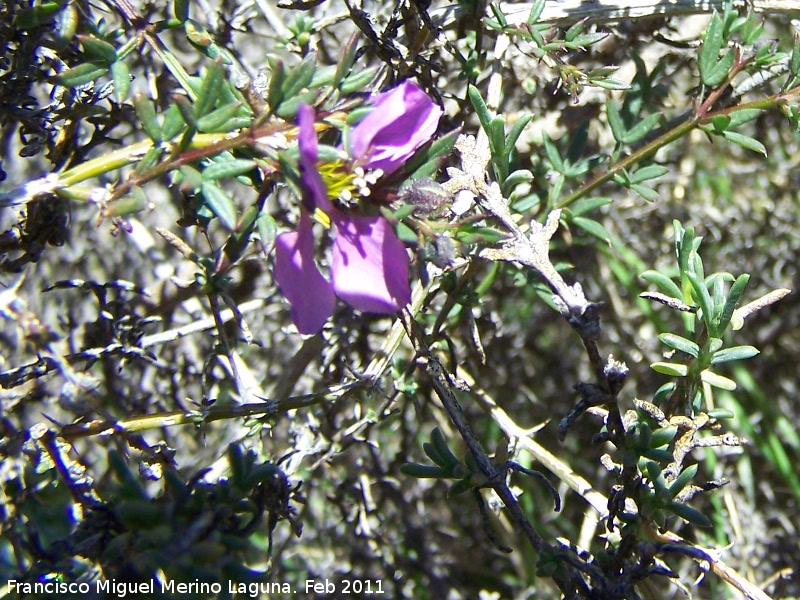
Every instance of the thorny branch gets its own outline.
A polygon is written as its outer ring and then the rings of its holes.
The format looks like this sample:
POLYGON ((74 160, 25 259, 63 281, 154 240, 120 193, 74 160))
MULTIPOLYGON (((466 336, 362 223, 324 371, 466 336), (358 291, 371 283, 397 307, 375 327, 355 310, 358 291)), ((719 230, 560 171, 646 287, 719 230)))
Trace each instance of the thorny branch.
POLYGON ((601 356, 597 345, 600 329, 599 311, 603 305, 587 300, 579 283, 569 286, 554 267, 549 257, 549 243, 558 228, 560 210, 551 211, 544 225, 533 220, 527 233, 514 220, 497 182, 487 183, 484 174, 489 159, 488 150, 480 147, 473 137, 461 136, 455 145, 462 158, 462 169, 448 168, 449 181, 445 185, 451 193, 457 194, 465 191, 475 196, 485 209, 507 228, 510 238, 499 248, 487 248, 481 251, 480 256, 488 259, 514 262, 536 270, 552 290, 554 300, 561 313, 578 333, 584 345, 595 374, 596 383, 575 386, 582 398, 562 423, 561 434, 563 438, 570 423, 592 406, 610 403, 609 425, 616 433, 624 433, 620 416, 613 402, 621 389, 628 371, 625 364, 617 361, 611 356, 604 360, 601 356))
MULTIPOLYGON (((452 195, 468 193, 508 230, 509 236, 499 248, 488 248, 481 251, 480 256, 487 259, 514 262, 536 270, 554 293, 553 300, 561 313, 580 336, 595 374, 595 383, 579 383, 575 387, 582 397, 561 423, 558 434, 563 439, 571 423, 590 408, 602 405, 606 406, 607 438, 619 448, 624 443, 626 428, 616 400, 628 373, 627 366, 610 355, 603 361, 597 343, 600 330, 599 312, 602 305, 587 300, 579 283, 569 286, 554 267, 549 257, 549 242, 557 230, 561 210, 551 212, 543 225, 534 220, 526 231, 514 220, 497 182, 487 182, 485 175, 490 156, 486 138, 480 141, 462 134, 455 145, 461 156, 462 168, 448 168, 449 181, 445 185, 452 195)), ((636 540, 630 537, 614 554, 616 581, 606 580, 587 556, 586 562, 572 554, 568 564, 579 567, 573 573, 568 589, 588 592, 585 580, 575 583, 581 572, 600 584, 591 592, 606 593, 609 586, 622 585, 634 598, 639 595, 630 587, 643 577, 637 575, 641 569, 626 569, 625 564, 638 547, 636 540)), ((428 353, 428 368, 436 391, 480 467, 490 479, 497 477, 496 468, 487 457, 468 425, 440 364, 428 353)), ((711 565, 712 571, 741 591, 750 599, 762 600, 768 596, 710 553, 681 541, 676 547, 685 554, 711 565)), ((518 515, 519 506, 501 477, 502 485, 493 486, 533 546, 541 553, 547 544, 522 513, 518 515)), ((617 506, 621 506, 633 495, 635 486, 640 477, 637 466, 624 464, 620 476, 621 485, 616 486, 616 497, 609 497, 605 514, 613 519, 617 506)), ((670 467, 676 476, 688 450, 703 444, 695 432, 705 424, 691 423, 685 434, 682 446, 686 451, 670 467)), ((708 444, 741 444, 743 440, 715 436, 708 444)), ((676 541, 670 534, 658 534, 665 541, 676 541)), ((657 568, 645 561, 640 564, 642 569, 657 568)), ((559 581, 559 585, 566 594, 564 583, 559 581)))
POLYGON ((492 489, 499 497, 509 512, 513 521, 537 552, 556 555, 574 568, 562 576, 553 576, 566 598, 585 597, 589 590, 580 572, 595 578, 601 577, 601 573, 595 567, 586 564, 562 548, 548 544, 536 530, 528 519, 507 483, 508 470, 513 466, 513 462, 507 462, 503 465, 496 465, 489 457, 472 429, 452 388, 465 386, 455 381, 453 376, 445 370, 437 356, 428 349, 416 324, 411 318, 405 318, 407 332, 418 355, 426 365, 426 370, 435 391, 466 444, 477 465, 487 481, 483 487, 492 489))

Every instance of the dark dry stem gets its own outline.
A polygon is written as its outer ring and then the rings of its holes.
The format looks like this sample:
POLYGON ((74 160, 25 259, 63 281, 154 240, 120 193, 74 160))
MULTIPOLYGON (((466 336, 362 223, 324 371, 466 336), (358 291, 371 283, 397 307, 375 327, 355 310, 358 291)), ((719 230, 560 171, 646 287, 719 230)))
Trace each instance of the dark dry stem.
POLYGON ((428 375, 435 391, 468 448, 471 454, 487 482, 483 487, 493 489, 507 509, 516 528, 531 544, 538 553, 548 553, 557 555, 565 564, 572 567, 564 577, 554 576, 555 581, 567 598, 587 597, 589 589, 581 574, 586 574, 593 578, 601 578, 602 574, 594 567, 583 562, 564 549, 548 544, 536 530, 527 517, 506 482, 508 470, 513 468, 512 463, 506 463, 501 469, 491 461, 471 427, 453 390, 453 376, 446 371, 436 355, 427 347, 417 324, 410 316, 403 313, 403 317, 408 336, 413 345, 418 356, 424 360, 428 375))

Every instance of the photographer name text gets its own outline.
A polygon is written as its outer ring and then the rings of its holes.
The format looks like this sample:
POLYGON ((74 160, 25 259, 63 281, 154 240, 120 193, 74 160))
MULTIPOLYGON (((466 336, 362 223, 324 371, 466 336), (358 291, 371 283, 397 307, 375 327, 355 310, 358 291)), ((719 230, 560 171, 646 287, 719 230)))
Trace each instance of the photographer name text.
POLYGON ((160 580, 152 579, 147 582, 124 582, 111 579, 88 582, 74 582, 52 581, 31 583, 14 580, 7 580, 6 592, 31 595, 87 594, 91 591, 113 595, 119 598, 132 597, 142 594, 154 594, 158 593, 175 595, 190 594, 219 594, 224 591, 235 595, 256 598, 263 594, 338 594, 343 596, 353 594, 362 595, 381 595, 385 593, 380 580, 361 580, 357 579, 336 581, 307 579, 298 589, 287 583, 267 582, 247 583, 228 581, 227 586, 218 582, 179 582, 172 580, 160 580))

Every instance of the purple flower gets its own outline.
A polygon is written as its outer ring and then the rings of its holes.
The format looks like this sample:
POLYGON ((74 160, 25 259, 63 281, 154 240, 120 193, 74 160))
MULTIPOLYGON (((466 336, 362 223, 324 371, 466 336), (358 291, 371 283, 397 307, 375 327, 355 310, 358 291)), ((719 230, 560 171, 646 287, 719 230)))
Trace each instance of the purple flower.
POLYGON ((355 158, 366 158, 369 166, 374 169, 380 169, 387 174, 394 171, 413 155, 415 151, 435 134, 442 112, 419 87, 412 82, 406 80, 402 85, 374 97, 375 109, 356 126, 350 135, 349 154, 355 158))
MULTIPOLYGON (((299 132, 299 162, 303 191, 303 208, 297 231, 280 234, 276 239, 275 279, 291 306, 292 318, 301 334, 317 333, 334 312, 336 295, 357 310, 376 313, 394 313, 410 301, 409 262, 405 248, 394 232, 392 225, 381 216, 351 216, 334 207, 328 196, 328 188, 317 166, 318 153, 314 109, 303 104, 298 112, 299 132), (314 259, 314 240, 311 215, 320 212, 329 220, 333 235, 330 283, 320 272, 314 259)), ((373 98, 375 109, 351 131, 348 156, 361 167, 389 173, 399 168, 423 144, 433 136, 442 112, 423 91, 410 81, 373 98)))

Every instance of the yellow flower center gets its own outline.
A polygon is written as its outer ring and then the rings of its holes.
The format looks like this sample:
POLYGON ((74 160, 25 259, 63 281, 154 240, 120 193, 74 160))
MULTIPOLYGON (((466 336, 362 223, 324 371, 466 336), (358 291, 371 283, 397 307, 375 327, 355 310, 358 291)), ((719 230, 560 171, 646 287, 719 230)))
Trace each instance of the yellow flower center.
POLYGON ((355 182, 356 175, 344 168, 344 162, 338 159, 337 161, 326 163, 318 167, 320 174, 327 189, 327 195, 331 200, 338 199, 349 200, 358 194, 357 192, 358 188, 355 182))
MULTIPOLYGON (((317 167, 327 191, 327 195, 330 200, 340 200, 345 203, 356 202, 360 199, 370 196, 371 188, 384 173, 379 169, 371 170, 367 174, 361 166, 350 169, 346 167, 343 160, 336 160, 317 167)), ((312 217, 326 228, 330 228, 331 224, 330 217, 317 206, 312 217)))

